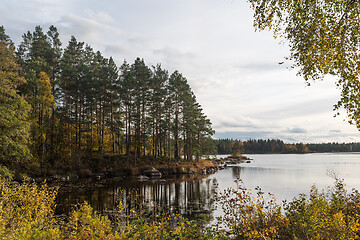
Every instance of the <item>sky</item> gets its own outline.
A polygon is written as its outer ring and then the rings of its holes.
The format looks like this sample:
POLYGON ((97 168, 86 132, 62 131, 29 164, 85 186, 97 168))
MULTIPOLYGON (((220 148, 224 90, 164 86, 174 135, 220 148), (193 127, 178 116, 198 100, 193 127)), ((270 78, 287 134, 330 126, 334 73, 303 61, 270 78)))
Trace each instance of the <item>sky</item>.
POLYGON ((72 35, 79 41, 84 41, 107 57, 112 56, 119 67, 125 59, 132 64, 137 57, 143 58, 148 66, 160 64, 171 73, 177 69, 186 77, 205 113, 211 121, 215 133, 214 138, 234 138, 242 140, 255 139, 281 139, 288 143, 356 142, 360 140, 360 134, 356 127, 347 122, 346 113, 342 111, 339 117, 334 118, 333 106, 340 99, 340 90, 336 88, 335 79, 326 78, 307 87, 303 79, 297 75, 296 69, 289 70, 290 63, 284 60, 290 53, 287 44, 274 39, 271 32, 255 32, 253 26, 253 13, 247 1, 243 0, 88 0, 0 0, 0 24, 5 27, 6 32, 17 45, 22 41, 22 35, 28 31, 33 31, 36 25, 40 25, 46 33, 50 25, 57 26, 64 48, 72 35))

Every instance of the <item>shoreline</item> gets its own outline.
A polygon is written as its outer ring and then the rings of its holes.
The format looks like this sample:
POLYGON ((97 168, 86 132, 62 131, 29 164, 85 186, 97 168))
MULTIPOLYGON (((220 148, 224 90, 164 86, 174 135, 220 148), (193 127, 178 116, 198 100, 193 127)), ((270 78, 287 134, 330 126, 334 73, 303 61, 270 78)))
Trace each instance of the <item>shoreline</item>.
POLYGON ((162 176, 183 175, 206 175, 215 173, 219 168, 215 160, 209 160, 201 159, 198 161, 172 161, 164 162, 140 161, 136 164, 124 164, 114 162, 114 163, 95 168, 91 168, 88 166, 74 170, 68 171, 61 169, 51 169, 51 171, 44 172, 44 174, 40 174, 28 177, 26 176, 21 179, 15 179, 15 181, 50 182, 68 182, 80 179, 89 179, 91 178, 96 180, 105 179, 132 177, 141 176, 146 172, 150 170, 158 171, 162 176))

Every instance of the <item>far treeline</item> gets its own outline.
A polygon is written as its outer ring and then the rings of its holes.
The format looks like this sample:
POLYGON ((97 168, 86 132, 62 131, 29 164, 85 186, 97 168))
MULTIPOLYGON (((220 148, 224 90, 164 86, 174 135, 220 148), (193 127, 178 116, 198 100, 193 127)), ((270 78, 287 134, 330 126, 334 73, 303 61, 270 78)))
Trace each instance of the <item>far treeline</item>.
POLYGON ((67 46, 63 49, 56 26, 51 26, 45 33, 40 26, 36 26, 33 32, 29 31, 22 36, 22 41, 17 48, 5 31, 4 27, 0 27, 0 130, 0 164, 11 169, 27 169, 39 174, 45 174, 48 169, 61 169, 68 172, 87 167, 99 167, 105 158, 124 164, 137 164, 140 158, 164 159, 177 161, 181 159, 192 161, 204 154, 214 153, 215 145, 210 136, 214 133, 210 121, 204 113, 185 77, 178 71, 170 73, 159 65, 148 67, 142 58, 137 58, 132 64, 125 61, 118 67, 112 57, 108 58, 104 57, 101 52, 93 50, 89 44, 78 42, 73 35, 67 46))
POLYGON ((254 154, 277 153, 311 153, 334 152, 360 152, 360 143, 329 143, 307 144, 300 143, 292 144, 287 144, 280 140, 273 139, 263 140, 252 140, 244 141, 229 139, 216 139, 217 150, 218 154, 237 154, 241 153, 254 154))

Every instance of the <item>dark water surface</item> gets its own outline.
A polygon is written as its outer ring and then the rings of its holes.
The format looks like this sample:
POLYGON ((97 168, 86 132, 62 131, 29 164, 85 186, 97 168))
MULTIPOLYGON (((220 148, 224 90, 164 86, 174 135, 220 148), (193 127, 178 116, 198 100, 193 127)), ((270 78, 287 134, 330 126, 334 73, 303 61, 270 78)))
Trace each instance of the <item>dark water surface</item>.
POLYGON ((60 186, 57 201, 57 214, 67 214, 77 203, 87 201, 96 210, 101 212, 114 209, 120 201, 129 205, 134 205, 141 203, 147 211, 157 206, 161 206, 165 211, 178 212, 191 218, 201 214, 220 215, 219 209, 214 212, 215 206, 214 191, 217 186, 219 190, 237 186, 233 181, 239 177, 249 189, 260 186, 264 192, 271 192, 280 200, 289 200, 301 193, 308 193, 312 185, 316 185, 320 189, 333 185, 334 180, 328 176, 328 172, 336 173, 339 177, 344 179, 348 189, 355 188, 360 190, 360 153, 325 153, 321 154, 280 154, 246 155, 254 160, 250 163, 243 163, 221 170, 214 174, 206 176, 185 176, 165 178, 163 182, 158 180, 139 182, 137 178, 111 179, 96 181, 88 179, 60 186))
POLYGON ((58 192, 56 214, 67 214, 79 203, 86 201, 98 212, 105 212, 115 210, 120 202, 130 208, 135 207, 139 207, 139 205, 147 212, 155 208, 170 212, 179 213, 190 218, 196 217, 200 214, 211 214, 214 206, 213 196, 216 185, 216 179, 205 176, 184 175, 182 176, 175 176, 159 180, 138 181, 136 177, 106 179, 98 181, 88 179, 61 185, 58 192))

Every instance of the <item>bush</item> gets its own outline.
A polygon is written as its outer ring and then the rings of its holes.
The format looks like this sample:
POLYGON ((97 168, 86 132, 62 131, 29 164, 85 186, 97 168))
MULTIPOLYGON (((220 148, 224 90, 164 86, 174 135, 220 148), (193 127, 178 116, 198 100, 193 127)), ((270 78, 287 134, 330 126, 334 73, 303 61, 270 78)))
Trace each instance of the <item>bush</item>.
POLYGON ((72 213, 69 220, 66 224, 62 229, 62 235, 64 239, 71 239, 78 240, 85 239, 83 240, 92 239, 121 239, 117 231, 114 231, 111 221, 109 220, 107 216, 102 216, 93 212, 93 210, 89 204, 85 202, 86 203, 81 204, 79 208, 72 213))
MULTIPOLYGON (((72 212, 68 218, 64 220, 57 219, 54 215, 56 193, 56 189, 50 188, 45 184, 39 185, 25 183, 21 185, 12 185, 8 182, 0 179, 0 239, 110 239, 175 239, 209 239, 204 232, 202 227, 198 225, 193 221, 189 221, 178 215, 173 216, 169 215, 155 215, 156 219, 145 219, 140 212, 132 213, 133 220, 129 221, 117 221, 111 222, 108 217, 97 213, 85 202, 72 212)), ((123 208, 119 207, 119 214, 123 213, 123 208)))
POLYGON ((0 179, 3 180, 9 180, 11 181, 13 179, 14 175, 6 166, 0 165, 0 179))
POLYGON ((255 197, 248 189, 243 186, 242 181, 237 179, 237 189, 229 189, 218 195, 218 200, 223 209, 225 215, 218 218, 218 222, 222 223, 222 226, 216 225, 222 229, 223 238, 240 239, 358 239, 360 234, 358 221, 360 212, 360 195, 355 189, 351 193, 347 193, 342 180, 336 179, 334 187, 321 192, 314 186, 311 188, 309 198, 303 194, 289 202, 284 201, 282 205, 277 204, 274 196, 272 195, 265 197, 260 188, 257 187, 255 197))
POLYGON ((149 240, 152 239, 179 239, 177 240, 186 239, 215 239, 210 237, 212 233, 205 233, 205 229, 200 225, 194 221, 190 221, 186 219, 179 215, 172 216, 170 215, 162 215, 153 221, 149 221, 144 218, 140 217, 133 221, 125 227, 122 231, 122 235, 123 239, 149 240))
POLYGON ((56 191, 47 187, 45 184, 39 187, 34 184, 11 185, 6 181, 0 180, 0 239, 59 239, 59 228, 56 224, 54 214, 56 191))
MULTIPOLYGON (((111 222, 107 216, 96 213, 87 203, 83 203, 64 220, 57 219, 54 215, 56 189, 47 187, 45 183, 39 186, 34 184, 11 185, 8 181, 0 180, 0 239, 141 239, 296 239, 358 239, 360 234, 359 226, 360 202, 360 194, 355 189, 349 193, 345 190, 343 181, 336 179, 335 186, 321 192, 313 186, 308 198, 303 194, 289 202, 277 203, 273 195, 265 196, 259 187, 254 194, 237 179, 237 189, 229 189, 218 195, 217 199, 223 208, 225 215, 218 218, 217 224, 207 227, 194 221, 189 221, 180 215, 162 214, 158 212, 152 214, 150 218, 145 218, 143 213, 140 209, 131 211, 127 217, 118 218, 111 222)), ((120 204, 117 216, 124 216, 124 207, 120 204)))
POLYGON ((224 238, 249 239, 277 239, 279 236, 279 229, 286 223, 281 211, 281 206, 276 203, 275 197, 271 195, 269 199, 265 199, 264 194, 259 187, 257 190, 255 198, 251 193, 251 190, 244 187, 240 179, 237 179, 237 189, 228 189, 218 196, 218 202, 222 207, 224 212, 224 216, 218 217, 218 223, 221 223, 220 229, 225 229, 228 231, 223 231, 224 238))

